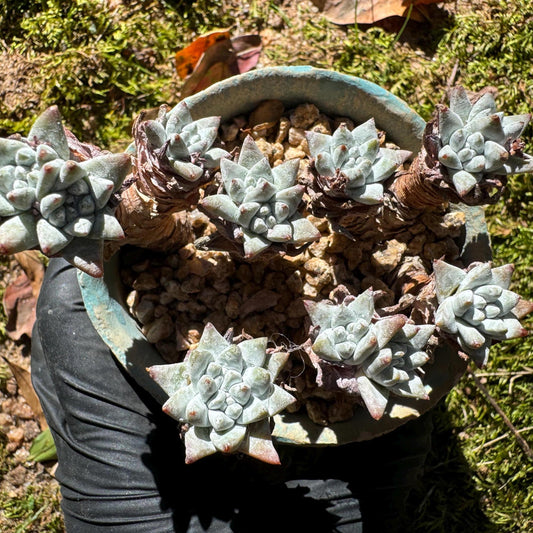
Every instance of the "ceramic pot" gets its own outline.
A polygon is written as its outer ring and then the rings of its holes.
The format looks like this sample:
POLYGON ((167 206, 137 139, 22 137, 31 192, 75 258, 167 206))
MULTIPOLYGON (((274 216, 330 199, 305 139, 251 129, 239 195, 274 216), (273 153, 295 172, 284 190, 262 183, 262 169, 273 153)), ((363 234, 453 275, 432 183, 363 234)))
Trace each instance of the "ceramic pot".
MULTIPOLYGON (((194 119, 215 115, 224 120, 249 112, 263 100, 280 99, 287 108, 302 103, 313 103, 325 114, 350 117, 357 125, 374 116, 377 128, 386 131, 387 138, 403 149, 416 153, 420 148, 425 122, 402 101, 387 91, 367 81, 330 71, 306 67, 276 67, 261 69, 227 79, 185 99, 194 119)), ((357 409, 352 419, 325 427, 314 423, 306 415, 282 413, 274 417, 273 438, 279 442, 301 445, 336 445, 371 439, 393 430, 412 418, 417 417, 430 409, 453 388, 465 371, 467 363, 447 343, 436 350, 433 363, 426 368, 424 381, 430 388, 429 400, 407 399, 396 397, 393 404, 377 422, 364 408, 357 409)), ((117 256, 106 264, 104 278, 93 278, 80 272, 79 281, 87 311, 96 329, 118 360, 134 378, 162 404, 167 396, 148 375, 146 367, 164 362, 153 346, 145 338, 125 305, 125 294, 118 275, 117 256)), ((491 254, 487 230, 482 208, 465 208, 466 221, 464 234, 458 244, 465 263, 490 260, 491 254)))

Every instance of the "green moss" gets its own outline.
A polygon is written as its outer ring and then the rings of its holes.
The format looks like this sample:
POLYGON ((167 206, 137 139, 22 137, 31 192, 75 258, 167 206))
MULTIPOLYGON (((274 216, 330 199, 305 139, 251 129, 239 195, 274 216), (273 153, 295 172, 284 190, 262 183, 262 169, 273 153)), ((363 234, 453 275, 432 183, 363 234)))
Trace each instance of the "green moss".
POLYGON ((0 499, 3 500, 2 515, 14 526, 8 530, 13 533, 38 532, 62 533, 64 529, 63 521, 59 511, 59 500, 57 490, 50 494, 49 490, 43 490, 36 486, 29 486, 23 497, 10 497, 6 494, 0 494, 0 499))
POLYGON ((8 51, 39 63, 40 67, 31 78, 31 87, 40 97, 39 110, 29 110, 30 117, 18 108, 18 115, 0 103, 0 134, 5 135, 17 131, 25 133, 35 114, 53 103, 58 105, 69 128, 82 139, 109 149, 125 148, 129 143, 133 117, 141 110, 158 106, 166 102, 175 103, 179 82, 174 72, 173 58, 176 51, 189 42, 195 33, 202 33, 213 26, 230 22, 212 3, 206 2, 140 2, 121 4, 110 13, 105 3, 95 0, 79 0, 75 3, 56 0, 41 3, 42 8, 31 17, 25 17, 15 9, 13 23, 21 29, 8 42, 8 51))

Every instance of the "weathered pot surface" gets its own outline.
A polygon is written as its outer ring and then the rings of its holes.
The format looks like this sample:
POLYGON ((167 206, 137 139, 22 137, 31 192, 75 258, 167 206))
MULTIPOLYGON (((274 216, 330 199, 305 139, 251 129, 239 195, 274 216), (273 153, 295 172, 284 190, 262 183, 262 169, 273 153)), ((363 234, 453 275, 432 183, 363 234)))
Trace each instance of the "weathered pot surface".
MULTIPOLYGON (((195 95, 188 97, 186 101, 194 118, 220 114, 223 120, 248 112, 265 99, 279 99, 287 106, 306 102, 314 104, 324 112, 349 117, 358 124, 374 116, 377 127, 387 131, 387 137, 402 148, 416 153, 420 146, 425 122, 402 101, 373 83, 334 72, 308 67, 277 67, 262 69, 224 80, 195 95)), ((357 409, 352 419, 325 427, 314 423, 304 415, 282 413, 274 417, 273 437, 279 442, 301 445, 335 445, 371 439, 395 429, 410 419, 419 416, 431 408, 452 389, 464 373, 467 363, 448 344, 437 348, 433 362, 426 370, 424 381, 430 388, 429 400, 421 400, 397 398, 379 421, 374 420, 365 408, 357 409)), ((97 331, 118 360, 137 382, 162 403, 167 399, 166 393, 147 375, 146 367, 165 363, 153 345, 148 342, 127 309, 121 282, 118 276, 118 259, 116 255, 106 264, 104 278, 93 278, 81 272, 78 273, 82 295, 90 318, 97 331)), ((461 207, 466 216, 465 233, 459 243, 465 263, 491 260, 490 245, 482 208, 461 207)))

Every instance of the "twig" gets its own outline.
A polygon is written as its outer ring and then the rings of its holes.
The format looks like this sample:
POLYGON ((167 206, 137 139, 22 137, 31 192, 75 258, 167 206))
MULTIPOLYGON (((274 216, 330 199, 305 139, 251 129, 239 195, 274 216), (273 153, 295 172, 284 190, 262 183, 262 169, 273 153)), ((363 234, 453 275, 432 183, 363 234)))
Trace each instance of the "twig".
POLYGON ((481 372, 475 374, 480 378, 485 377, 518 377, 528 375, 533 375, 533 368, 528 370, 520 371, 507 371, 503 370, 492 372, 481 372))
POLYGON ((480 379, 475 375, 470 366, 468 366, 467 371, 474 381, 476 385, 481 391, 485 398, 501 417, 514 436, 520 446, 528 458, 533 461, 533 452, 525 440, 509 419, 489 392, 487 388, 482 384, 480 379))
MULTIPOLYGON (((471 451, 476 452, 482 449, 486 448, 499 441, 504 439, 509 436, 510 432, 506 432, 506 433, 479 446, 478 446, 471 451)), ((517 430, 517 433, 522 433, 524 432, 533 430, 533 426, 528 427, 524 428, 517 430)))

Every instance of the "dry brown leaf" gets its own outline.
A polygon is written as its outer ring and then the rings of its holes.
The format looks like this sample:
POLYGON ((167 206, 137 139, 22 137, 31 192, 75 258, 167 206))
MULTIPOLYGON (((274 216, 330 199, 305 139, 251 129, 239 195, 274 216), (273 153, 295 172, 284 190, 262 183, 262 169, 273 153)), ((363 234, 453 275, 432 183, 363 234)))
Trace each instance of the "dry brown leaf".
POLYGON ((48 426, 39 399, 33 387, 31 380, 31 375, 29 371, 21 366, 5 358, 4 358, 10 369, 17 383, 20 392, 32 410, 39 423, 42 431, 48 428, 48 426))
POLYGON ((7 317, 6 330, 7 335, 13 340, 18 341, 24 334, 31 338, 32 330, 36 317, 36 307, 37 299, 34 297, 32 284, 24 272, 6 287, 3 298, 3 306, 7 317))
POLYGON ((15 259, 23 269, 31 284, 34 298, 38 298, 45 272, 45 268, 42 256, 37 250, 28 250, 14 254, 15 259))
MULTIPOLYGON (((189 52, 185 53, 190 47, 187 47, 176 54, 176 65, 181 77, 187 72, 181 92, 181 99, 194 94, 217 82, 237 74, 243 73, 255 67, 258 62, 260 53, 262 48, 261 37, 254 34, 237 36, 233 38, 226 37, 221 33, 209 40, 201 41, 202 47, 195 47, 195 53, 202 49, 203 51, 199 57, 193 56, 189 62, 187 58, 189 52)), ((201 36, 193 44, 205 37, 201 36)))
POLYGON ((336 24, 343 25, 347 25, 356 23, 361 24, 372 24, 376 22, 393 16, 406 17, 412 3, 413 8, 409 16, 412 20, 421 22, 427 19, 426 9, 422 6, 437 3, 443 0, 358 0, 356 4, 355 0, 312 0, 322 11, 327 20, 336 24))

